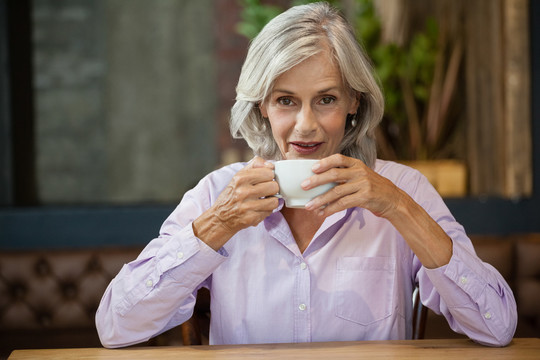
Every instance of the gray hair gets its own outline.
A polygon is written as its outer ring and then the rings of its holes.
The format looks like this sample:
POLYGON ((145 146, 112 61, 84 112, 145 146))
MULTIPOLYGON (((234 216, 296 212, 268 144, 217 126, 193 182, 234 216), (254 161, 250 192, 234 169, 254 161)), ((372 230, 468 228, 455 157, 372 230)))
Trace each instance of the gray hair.
POLYGON ((340 151, 344 155, 360 159, 373 168, 376 158, 375 129, 380 122, 384 111, 384 99, 380 88, 373 74, 371 64, 360 45, 356 40, 353 29, 340 13, 325 2, 321 2, 293 7, 271 20, 251 43, 244 63, 236 90, 236 101, 231 111, 230 128, 233 138, 244 138, 255 154, 266 159, 281 159, 281 153, 273 137, 268 119, 264 119, 258 107, 270 94, 277 77, 308 58, 320 52, 326 43, 331 50, 332 57, 339 67, 345 85, 354 91, 360 103, 356 114, 357 126, 347 124, 340 151))

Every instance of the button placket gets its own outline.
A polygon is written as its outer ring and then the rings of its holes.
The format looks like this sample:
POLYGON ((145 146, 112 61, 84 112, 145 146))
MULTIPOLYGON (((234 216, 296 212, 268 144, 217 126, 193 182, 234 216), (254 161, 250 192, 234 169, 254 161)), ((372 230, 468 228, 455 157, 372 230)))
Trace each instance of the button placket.
POLYGON ((295 305, 296 309, 295 314, 295 341, 302 342, 311 341, 311 318, 309 309, 310 299, 310 281, 311 283, 309 267, 302 257, 298 257, 299 262, 296 268, 295 275, 296 273, 296 284, 295 305))

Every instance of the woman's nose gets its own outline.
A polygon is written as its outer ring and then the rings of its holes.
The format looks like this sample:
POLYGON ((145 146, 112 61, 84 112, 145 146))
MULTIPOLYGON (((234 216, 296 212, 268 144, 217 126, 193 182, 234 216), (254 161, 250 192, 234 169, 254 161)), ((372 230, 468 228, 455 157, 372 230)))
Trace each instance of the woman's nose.
POLYGON ((308 134, 313 131, 318 127, 316 117, 310 106, 302 106, 301 110, 298 112, 296 120, 295 129, 299 134, 308 134))

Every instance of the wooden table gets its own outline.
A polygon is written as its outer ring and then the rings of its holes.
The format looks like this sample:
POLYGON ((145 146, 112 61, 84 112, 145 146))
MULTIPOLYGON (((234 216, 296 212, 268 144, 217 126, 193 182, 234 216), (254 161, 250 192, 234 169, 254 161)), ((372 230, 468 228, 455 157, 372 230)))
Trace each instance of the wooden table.
POLYGON ((468 360, 473 359, 517 359, 521 360, 530 359, 540 359, 540 338, 515 338, 509 346, 502 348, 485 347, 464 339, 442 340, 378 341, 287 344, 243 345, 213 346, 148 347, 117 349, 92 348, 78 349, 61 349, 17 350, 12 353, 8 360, 35 359, 143 359, 278 359, 282 360, 295 359, 329 359, 333 360, 352 359, 435 359, 439 360, 450 359, 468 360))

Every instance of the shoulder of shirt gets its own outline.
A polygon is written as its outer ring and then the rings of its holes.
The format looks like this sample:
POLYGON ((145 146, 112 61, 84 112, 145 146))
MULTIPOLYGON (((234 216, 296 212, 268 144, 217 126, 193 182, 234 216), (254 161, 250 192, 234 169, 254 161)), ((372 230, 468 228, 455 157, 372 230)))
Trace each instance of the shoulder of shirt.
POLYGON ((201 208, 205 209, 209 207, 230 182, 234 175, 240 170, 248 164, 239 162, 223 166, 213 171, 204 176, 194 187, 184 193, 181 203, 183 203, 187 201, 201 204, 201 208))
POLYGON ((217 191, 221 192, 221 190, 227 186, 235 174, 248 164, 245 162, 239 162, 226 165, 211 172, 202 178, 199 182, 195 188, 210 188, 217 191))
POLYGON ((423 206, 427 206, 426 204, 434 199, 440 199, 440 196, 437 191, 425 176, 419 171, 406 165, 391 161, 381 160, 378 159, 375 164, 374 171, 390 180, 397 186, 409 194, 412 198, 423 206))
POLYGON ((392 161, 377 159, 374 167, 374 171, 381 175, 394 181, 404 177, 411 178, 425 178, 419 171, 408 166, 403 164, 392 161))
POLYGON ((208 174, 207 176, 214 177, 228 177, 232 178, 236 173, 245 167, 248 163, 246 162, 238 162, 230 164, 229 164, 215 170, 208 174))

